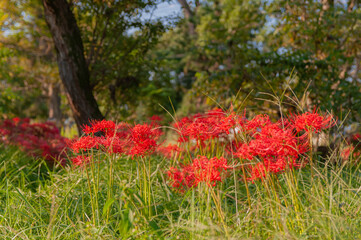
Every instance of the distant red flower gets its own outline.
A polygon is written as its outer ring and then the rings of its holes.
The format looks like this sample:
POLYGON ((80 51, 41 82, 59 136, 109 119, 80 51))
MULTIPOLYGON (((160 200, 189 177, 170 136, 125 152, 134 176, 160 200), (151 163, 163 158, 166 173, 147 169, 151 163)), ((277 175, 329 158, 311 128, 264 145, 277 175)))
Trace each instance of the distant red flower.
POLYGON ((351 157, 355 159, 361 155, 361 151, 353 146, 354 145, 350 145, 346 147, 342 150, 340 155, 343 160, 347 160, 351 157))
POLYGON ((25 151, 30 155, 36 157, 42 157, 48 161, 52 163, 59 162, 64 164, 65 155, 64 150, 66 146, 66 138, 62 137, 58 129, 54 124, 49 122, 45 123, 30 123, 30 119, 27 118, 23 119, 16 117, 16 118, 0 121, 0 142, 6 145, 14 145, 25 151))
POLYGON ((16 124, 14 125, 18 125, 20 123, 21 119, 18 117, 13 118, 12 121, 16 124))
POLYGON ((107 153, 111 153, 120 154, 124 152, 124 149, 125 141, 120 140, 118 137, 101 137, 98 142, 101 146, 107 153))
POLYGON ((79 155, 71 159, 73 165, 77 166, 81 166, 89 162, 91 158, 88 156, 79 155))
POLYGON ((167 145, 169 146, 159 146, 156 150, 157 152, 167 158, 171 158, 176 154, 182 151, 182 149, 178 147, 179 146, 172 144, 167 145))
POLYGON ((153 123, 157 123, 156 124, 160 123, 163 119, 162 117, 157 115, 154 115, 148 119, 153 123))
POLYGON ((357 134, 352 135, 351 139, 353 140, 351 141, 356 141, 361 142, 361 134, 359 133, 355 133, 357 134))

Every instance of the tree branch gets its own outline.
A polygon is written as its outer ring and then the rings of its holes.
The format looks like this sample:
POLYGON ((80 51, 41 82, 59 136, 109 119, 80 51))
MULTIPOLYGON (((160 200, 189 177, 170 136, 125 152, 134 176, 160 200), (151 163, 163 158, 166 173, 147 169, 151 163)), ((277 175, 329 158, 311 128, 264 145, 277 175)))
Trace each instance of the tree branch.
POLYGON ((194 16, 194 14, 186 0, 178 0, 183 9, 185 19, 188 21, 189 34, 193 36, 194 34, 195 36, 195 27, 193 22, 191 21, 194 16))

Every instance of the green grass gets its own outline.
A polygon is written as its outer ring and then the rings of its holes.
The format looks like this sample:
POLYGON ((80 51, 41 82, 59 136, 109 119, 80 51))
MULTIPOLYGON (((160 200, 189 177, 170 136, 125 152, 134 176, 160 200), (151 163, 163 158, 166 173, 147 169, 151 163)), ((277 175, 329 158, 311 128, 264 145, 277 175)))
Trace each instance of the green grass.
MULTIPOLYGON (((127 157, 112 157, 102 154, 95 154, 92 164, 86 168, 61 168, 49 169, 43 162, 32 159, 14 148, 0 147, 0 239, 227 239, 361 239, 361 175, 360 166, 336 165, 324 161, 314 165, 313 178, 309 167, 278 175, 253 183, 248 183, 249 197, 244 183, 238 173, 216 186, 213 193, 209 187, 203 185, 184 193, 177 193, 168 186, 165 173, 170 164, 169 160, 156 157, 150 159, 150 173, 147 165, 144 176, 142 173, 141 162, 127 157)), ((144 159, 147 164, 149 159, 144 159)))

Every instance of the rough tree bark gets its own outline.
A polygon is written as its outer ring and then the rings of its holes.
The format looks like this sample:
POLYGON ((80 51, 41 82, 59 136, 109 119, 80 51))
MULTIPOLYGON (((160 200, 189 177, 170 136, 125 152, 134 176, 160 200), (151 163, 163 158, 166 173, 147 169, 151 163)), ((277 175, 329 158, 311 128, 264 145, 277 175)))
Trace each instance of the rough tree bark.
POLYGON ((100 111, 97 103, 94 97, 90 83, 89 70, 84 57, 84 50, 80 32, 73 14, 67 1, 65 0, 42 0, 44 8, 44 14, 54 42, 57 54, 57 59, 60 77, 65 88, 66 93, 79 133, 81 133, 81 126, 90 124, 90 120, 95 119, 103 119, 103 116, 100 111))

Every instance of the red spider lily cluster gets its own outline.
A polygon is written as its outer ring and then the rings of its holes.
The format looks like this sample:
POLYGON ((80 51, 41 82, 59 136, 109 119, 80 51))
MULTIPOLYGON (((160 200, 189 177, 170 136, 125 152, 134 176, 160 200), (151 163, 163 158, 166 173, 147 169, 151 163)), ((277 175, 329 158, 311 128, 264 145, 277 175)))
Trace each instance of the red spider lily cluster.
MULTIPOLYGON (((247 119, 245 113, 239 114, 232 111, 226 112, 220 109, 215 109, 208 112, 182 118, 173 124, 179 134, 178 144, 165 146, 159 143, 162 133, 159 123, 162 119, 157 116, 150 118, 150 123, 132 125, 124 122, 118 123, 106 120, 98 121, 93 121, 91 125, 83 127, 84 136, 68 143, 75 156, 72 159, 72 165, 81 166, 91 161, 94 152, 102 152, 113 155, 127 155, 133 158, 147 156, 153 154, 160 154, 168 158, 178 159, 179 166, 170 168, 168 175, 171 186, 181 191, 194 187, 203 182, 210 186, 214 186, 228 176, 227 171, 241 171, 244 175, 244 180, 253 181, 264 178, 270 174, 279 174, 289 169, 303 167, 308 163, 307 155, 310 150, 310 137, 313 132, 318 132, 331 127, 335 122, 331 115, 322 115, 315 111, 296 115, 277 121, 272 121, 268 115, 263 114, 247 119), (229 159, 233 159, 231 165, 229 159), (199 156, 195 158, 191 156, 199 156)), ((62 151, 66 145, 66 139, 61 137, 57 128, 52 123, 36 124, 30 124, 28 119, 3 120, 0 126, 1 142, 19 146, 32 155, 41 156, 49 160, 60 159, 64 157, 62 151)), ((354 135, 352 142, 360 141, 359 135, 354 135)), ((348 158, 353 149, 349 148, 349 153, 345 152, 348 158)))
POLYGON ((184 165, 179 169, 175 168, 171 168, 168 173, 170 179, 171 185, 175 188, 182 190, 186 187, 191 187, 195 186, 200 182, 205 182, 213 186, 218 182, 222 181, 221 176, 227 176, 227 174, 219 174, 231 169, 236 171, 242 166, 245 171, 247 181, 254 181, 265 177, 269 174, 277 174, 293 168, 299 168, 303 166, 307 163, 307 154, 310 148, 309 135, 313 132, 317 132, 329 128, 335 124, 334 118, 330 115, 321 116, 317 111, 309 112, 299 115, 291 115, 290 118, 273 122, 268 115, 258 115, 250 119, 246 119, 245 114, 239 115, 234 112, 225 112, 219 109, 216 109, 204 114, 198 114, 191 117, 185 117, 174 124, 174 127, 178 129, 180 136, 178 142, 195 154, 212 152, 215 146, 222 146, 223 151, 222 154, 227 158, 236 157, 239 161, 232 166, 228 165, 224 158, 208 158, 201 156, 192 160, 190 164, 184 165), (197 168, 199 165, 204 167, 197 168))
POLYGON ((171 168, 168 172, 168 176, 171 180, 172 187, 176 188, 183 191, 187 188, 190 188, 196 186, 200 183, 203 182, 210 186, 215 186, 217 182, 222 182, 221 176, 229 167, 225 158, 221 157, 220 158, 214 157, 209 159, 204 156, 198 156, 197 158, 193 159, 192 163, 184 166, 180 169, 175 168, 171 168))
POLYGON ((216 139, 227 136, 234 127, 242 122, 244 118, 240 116, 233 113, 227 115, 220 109, 216 109, 203 114, 197 114, 193 116, 183 118, 174 124, 174 127, 179 130, 180 134, 179 142, 188 142, 192 140, 196 141, 198 145, 202 145, 206 140, 216 139))
POLYGON ((92 122, 91 126, 85 126, 83 130, 86 135, 85 135, 74 141, 69 145, 73 152, 81 154, 72 159, 73 164, 79 166, 89 162, 94 151, 101 151, 110 154, 119 154, 117 155, 125 154, 133 157, 149 155, 155 152, 155 151, 159 145, 157 142, 162 133, 156 124, 152 122, 151 124, 138 124, 133 126, 124 122, 117 124, 112 121, 103 120, 101 121, 96 121, 92 122))
POLYGON ((308 150, 309 144, 307 134, 299 134, 295 122, 289 121, 287 125, 284 125, 285 121, 272 122, 267 115, 259 115, 244 123, 242 133, 245 138, 238 143, 238 148, 235 152, 235 155, 244 162, 248 162, 251 166, 249 170, 250 174, 249 180, 254 180, 265 177, 269 173, 280 173, 287 169, 302 167, 302 157, 308 150))
POLYGON ((116 124, 112 121, 103 120, 101 121, 93 121, 91 126, 86 125, 83 129, 83 133, 87 134, 74 141, 70 145, 71 149, 76 153, 83 153, 92 149, 102 150, 110 154, 115 153, 123 153, 124 151, 125 144, 130 134, 129 129, 129 125, 125 123, 116 124))
POLYGON ((49 162, 54 163, 61 162, 63 165, 65 162, 65 154, 64 150, 67 142, 65 138, 61 136, 59 130, 54 124, 49 122, 45 123, 30 123, 29 119, 12 118, 14 119, 7 119, 0 122, 0 143, 7 145, 12 145, 17 146, 21 149, 26 152, 30 155, 36 157, 41 157, 45 158, 49 162))
MULTIPOLYGON (((238 114, 233 111, 226 112, 220 109, 215 109, 208 112, 182 118, 173 124, 179 134, 178 144, 164 146, 158 142, 162 133, 159 123, 163 120, 157 116, 153 116, 148 123, 132 125, 124 122, 118 123, 105 120, 92 122, 90 126, 84 126, 83 131, 85 135, 68 143, 75 156, 71 160, 73 165, 81 166, 91 161, 94 152, 103 152, 107 154, 127 155, 133 158, 147 156, 153 154, 159 154, 169 158, 178 159, 179 167, 172 167, 168 172, 170 183, 173 187, 182 191, 195 186, 202 182, 210 186, 214 186, 228 176, 227 171, 241 171, 244 175, 244 180, 253 181, 264 178, 270 174, 279 174, 289 169, 303 167, 308 163, 307 155, 310 150, 310 137, 313 132, 319 132, 334 125, 335 121, 331 115, 321 115, 316 111, 295 115, 273 122, 268 115, 262 114, 249 119, 246 118, 246 113, 238 114)), ((60 160, 64 158, 63 150, 66 145, 66 139, 60 136, 58 129, 51 123, 38 123, 30 124, 29 119, 16 119, 2 121, 0 125, 0 141, 5 144, 16 145, 32 155, 41 156, 49 160, 60 160)), ((356 134, 352 139, 352 146, 344 154, 347 159, 354 150, 355 146, 359 146, 360 136, 356 134)))

